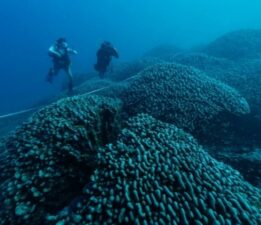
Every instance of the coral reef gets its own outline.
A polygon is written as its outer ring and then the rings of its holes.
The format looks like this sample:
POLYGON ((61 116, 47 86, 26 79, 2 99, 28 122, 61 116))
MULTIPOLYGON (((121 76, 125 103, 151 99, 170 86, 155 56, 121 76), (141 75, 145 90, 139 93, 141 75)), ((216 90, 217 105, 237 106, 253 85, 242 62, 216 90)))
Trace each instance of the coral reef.
POLYGON ((5 136, 0 138, 0 172, 1 170, 0 177, 0 187, 1 187, 3 182, 4 182, 11 177, 13 170, 12 171, 12 166, 6 162, 10 161, 10 159, 6 153, 6 148, 5 144, 8 137, 9 136, 5 136))
MULTIPOLYGON (((261 106, 261 62, 256 58, 261 57, 261 30, 244 30, 230 33, 220 38, 203 49, 201 53, 185 53, 173 46, 159 46, 146 53, 144 57, 134 61, 116 64, 115 68, 106 75, 109 79, 97 79, 97 73, 81 74, 75 80, 75 97, 62 99, 38 111, 12 133, 4 137, 6 133, 31 115, 31 112, 11 119, 1 120, 0 139, 0 225, 20 225, 29 224, 64 225, 125 224, 162 225, 167 224, 180 225, 261 225, 261 191, 247 183, 245 179, 260 188, 261 106), (101 88, 93 96, 88 92, 101 88), (231 164, 237 171, 223 163, 231 164), (216 161, 212 156, 221 161, 216 161)), ((46 100, 42 103, 47 104, 67 96, 63 93, 55 98, 46 100)))
POLYGON ((256 207, 261 197, 261 192, 244 181, 238 172, 212 158, 200 147, 192 136, 172 125, 160 122, 145 114, 141 114, 129 120, 126 128, 122 130, 116 143, 100 149, 98 155, 100 166, 91 177, 92 182, 84 188, 85 197, 75 205, 72 211, 58 215, 49 216, 47 221, 59 224, 156 224, 193 225, 218 224, 257 225, 260 221, 260 208, 256 207))
POLYGON ((239 71, 240 71, 237 65, 232 61, 223 58, 219 58, 207 55, 208 54, 198 53, 182 53, 184 54, 179 54, 170 58, 169 58, 168 62, 174 62, 189 66, 192 66, 207 73, 210 76, 220 80, 223 81, 232 74, 232 76, 236 76, 239 71))
MULTIPOLYGON (((164 63, 156 65, 141 72, 137 78, 132 81, 127 89, 123 91, 121 95, 124 105, 124 110, 130 115, 134 115, 141 112, 150 114, 160 120, 173 123, 179 127, 196 134, 204 131, 209 132, 208 127, 216 125, 213 120, 224 114, 233 114, 237 115, 250 113, 248 104, 244 98, 240 96, 238 92, 232 88, 222 83, 207 76, 194 68, 175 64, 164 63)), ((221 120, 225 120, 224 116, 221 120)))
POLYGON ((60 210, 79 193, 93 171, 97 155, 96 148, 114 140, 117 133, 118 124, 119 120, 117 118, 121 105, 120 101, 96 96, 89 97, 75 97, 62 100, 39 111, 27 122, 22 125, 7 141, 5 145, 5 150, 1 156, 6 158, 1 160, 3 165, 0 178, 1 182, 1 197, 3 204, 0 205, 0 224, 43 224, 41 222, 47 213, 53 213, 60 210))
POLYGON ((240 30, 228 33, 224 35, 208 45, 207 47, 203 49, 203 52, 213 56, 230 59, 233 60, 252 59, 256 59, 261 57, 261 30, 254 30, 248 29, 250 30, 240 30))
POLYGON ((216 135, 221 137, 218 142, 211 142, 210 140, 213 136, 214 132, 209 131, 212 137, 208 137, 208 147, 211 147, 212 151, 210 151, 211 155, 217 159, 220 160, 241 172, 245 179, 254 185, 259 187, 261 186, 260 175, 260 159, 256 156, 260 153, 255 149, 260 149, 261 143, 261 119, 255 116, 261 112, 261 94, 260 90, 261 82, 261 65, 260 60, 247 60, 236 63, 226 59, 217 58, 215 57, 200 53, 186 53, 173 56, 170 61, 192 66, 205 72, 207 75, 217 79, 235 88, 245 97, 249 104, 251 109, 251 114, 237 118, 233 117, 233 126, 231 122, 229 127, 222 128, 222 134, 216 135), (242 149, 248 149, 247 152, 242 149))
POLYGON ((220 148, 213 146, 209 151, 209 152, 214 158, 227 164, 238 170, 243 176, 245 180, 258 187, 261 188, 261 153, 260 155, 261 150, 260 148, 239 146, 235 147, 226 147, 220 148))
POLYGON ((188 54, 181 54, 171 58, 170 61, 180 63, 186 65, 192 66, 205 72, 210 76, 223 82, 238 90, 247 100, 253 112, 254 111, 261 112, 261 91, 260 87, 261 83, 261 75, 260 77, 261 69, 261 64, 260 60, 247 60, 237 63, 224 59, 214 57, 199 53, 192 53, 188 54))

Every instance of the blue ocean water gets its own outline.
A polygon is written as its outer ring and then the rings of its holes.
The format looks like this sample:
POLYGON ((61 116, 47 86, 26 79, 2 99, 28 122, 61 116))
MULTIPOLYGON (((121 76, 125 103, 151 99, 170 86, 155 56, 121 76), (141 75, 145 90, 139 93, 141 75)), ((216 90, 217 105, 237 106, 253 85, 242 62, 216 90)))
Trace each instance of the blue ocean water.
POLYGON ((31 0, 2 0, 0 10, 0 22, 1 26, 0 45, 1 52, 0 59, 1 70, 0 83, 0 113, 2 114, 24 109, 46 97, 59 93, 61 82, 66 78, 62 73, 56 82, 52 85, 45 82, 45 77, 50 65, 50 60, 47 55, 47 48, 59 37, 66 37, 70 45, 79 51, 79 55, 73 58, 73 71, 82 73, 92 71, 95 60, 95 52, 102 40, 109 40, 117 47, 120 53, 120 60, 128 60, 137 57, 150 48, 161 43, 171 43, 181 47, 188 48, 192 46, 205 43, 228 31, 244 28, 261 28, 260 10, 261 4, 260 0, 215 0, 211 1, 205 0, 194 1, 190 0, 166 0, 162 1, 156 0, 135 0, 129 1, 113 0, 109 1, 103 0, 92 1, 74 0, 47 0, 43 1, 31 0))

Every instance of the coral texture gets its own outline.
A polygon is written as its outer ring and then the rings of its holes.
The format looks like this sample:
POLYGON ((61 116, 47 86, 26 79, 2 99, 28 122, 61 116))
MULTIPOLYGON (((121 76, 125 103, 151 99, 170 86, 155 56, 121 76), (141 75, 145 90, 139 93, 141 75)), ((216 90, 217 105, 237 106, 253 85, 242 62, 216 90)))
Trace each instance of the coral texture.
POLYGON ((210 76, 223 81, 226 77, 230 78, 229 73, 233 72, 233 76, 234 76, 240 71, 236 64, 234 62, 227 59, 214 57, 215 56, 210 56, 206 54, 200 53, 186 53, 182 54, 179 54, 168 59, 169 62, 174 62, 189 66, 192 66, 198 69, 208 73, 210 76))
POLYGON ((192 66, 205 72, 209 76, 219 80, 229 85, 239 91, 247 100, 251 108, 255 111, 261 112, 261 93, 260 89, 261 81, 261 64, 260 60, 245 60, 238 63, 233 62, 226 59, 223 59, 198 53, 192 53, 188 54, 181 54, 171 58, 169 61, 173 62, 177 62, 185 65, 192 66))
POLYGON ((124 103, 124 108, 131 116, 141 112, 148 113, 158 119, 168 122, 172 122, 179 127, 190 131, 197 132, 214 123, 212 120, 223 113, 238 114, 248 114, 250 110, 247 102, 236 90, 216 80, 209 77, 197 70, 190 67, 173 64, 165 63, 156 65, 142 71, 136 79, 130 83, 129 87, 122 93, 121 97, 124 103))
POLYGON ((145 224, 204 225, 208 224, 225 225, 257 225, 260 221, 260 210, 256 206, 261 199, 260 191, 244 181, 238 172, 212 158, 200 147, 192 136, 172 125, 160 122, 145 114, 142 114, 129 120, 126 128, 122 130, 116 144, 110 144, 100 150, 98 155, 100 166, 91 177, 92 183, 86 186, 84 190, 86 198, 77 204, 72 213, 62 216, 54 216, 47 218, 51 221, 59 221, 55 224, 145 224))
POLYGON ((89 97, 74 97, 61 100, 54 104, 39 111, 27 122, 21 126, 7 142, 5 151, 3 154, 9 160, 2 160, 7 165, 2 168, 0 179, 1 181, 1 197, 3 204, 1 202, 0 215, 1 219, 0 224, 40 224, 46 214, 51 212, 53 213, 60 210, 80 192, 84 184, 89 178, 94 169, 96 154, 96 148, 109 142, 115 138, 118 124, 117 116, 120 109, 121 103, 116 100, 94 96, 89 97))
POLYGON ((209 44, 203 51, 210 55, 212 55, 218 57, 225 58, 233 60, 252 59, 259 58, 261 57, 261 30, 254 30, 248 29, 250 30, 240 30, 228 33, 209 44))

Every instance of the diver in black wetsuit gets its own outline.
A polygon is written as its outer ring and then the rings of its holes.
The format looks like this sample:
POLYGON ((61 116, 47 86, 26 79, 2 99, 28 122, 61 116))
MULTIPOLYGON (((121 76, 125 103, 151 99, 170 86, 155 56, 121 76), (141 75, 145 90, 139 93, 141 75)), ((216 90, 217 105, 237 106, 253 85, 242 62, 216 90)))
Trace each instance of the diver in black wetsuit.
POLYGON ((77 54, 79 53, 75 50, 69 48, 67 42, 65 38, 59 38, 49 49, 48 53, 51 58, 52 58, 53 64, 52 68, 50 68, 47 78, 47 81, 51 83, 53 79, 54 76, 58 74, 58 73, 61 69, 65 71, 68 76, 69 80, 69 82, 68 91, 71 92, 73 88, 73 76, 71 70, 71 61, 69 55, 70 54, 77 54))
POLYGON ((97 58, 97 62, 94 66, 95 70, 99 72, 99 74, 100 78, 104 78, 104 74, 107 72, 107 68, 109 65, 112 59, 112 57, 119 58, 119 55, 116 49, 112 46, 110 42, 105 41, 105 42, 102 43, 100 48, 99 49, 96 54, 97 58))

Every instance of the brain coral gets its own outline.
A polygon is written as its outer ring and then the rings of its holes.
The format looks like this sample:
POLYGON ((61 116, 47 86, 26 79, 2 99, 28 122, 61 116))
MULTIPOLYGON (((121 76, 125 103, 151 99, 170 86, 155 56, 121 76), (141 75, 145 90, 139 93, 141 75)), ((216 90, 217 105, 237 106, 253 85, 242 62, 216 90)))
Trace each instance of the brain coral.
POLYGON ((190 67, 167 63, 155 65, 141 72, 137 78, 130 83, 128 89, 124 90, 121 96, 124 103, 124 108, 131 116, 141 112, 148 113, 158 119, 168 122, 173 122, 179 127, 190 131, 197 132, 201 129, 205 128, 211 124, 213 119, 222 113, 242 114, 249 113, 250 110, 248 104, 244 98, 240 96, 236 90, 216 80, 209 77, 197 70, 190 67))
POLYGON ((54 104, 39 111, 26 123, 21 126, 7 142, 5 154, 6 159, 1 160, 8 165, 3 167, 0 175, 1 187, 1 192, 0 196, 4 204, 0 204, 0 224, 42 224, 41 222, 46 213, 54 212, 58 211, 80 191, 83 184, 92 172, 95 164, 96 152, 96 148, 109 142, 114 138, 118 125, 116 119, 121 105, 120 101, 101 97, 94 96, 90 97, 74 97, 61 100, 54 104))
POLYGON ((248 29, 250 30, 240 30, 228 33, 221 37, 216 40, 207 46, 203 51, 204 52, 210 55, 212 55, 218 57, 227 58, 233 60, 249 59, 260 58, 261 56, 261 30, 252 30, 248 29))
POLYGON ((99 150, 98 157, 101 164, 91 177, 92 182, 84 188, 86 198, 77 204, 73 211, 65 216, 48 216, 49 222, 55 221, 59 224, 127 224, 159 225, 170 224, 177 225, 181 224, 186 225, 255 225, 260 224, 260 208, 255 207, 260 200, 261 196, 260 190, 255 188, 244 181, 238 172, 210 157, 197 143, 193 137, 173 125, 160 122, 145 114, 142 114, 129 120, 126 128, 122 130, 116 143, 110 144, 99 150))

